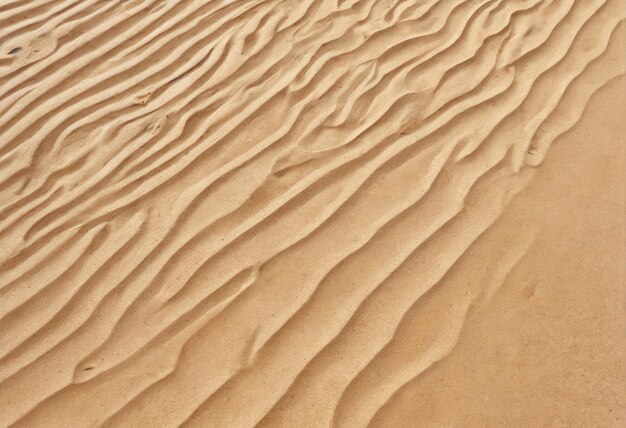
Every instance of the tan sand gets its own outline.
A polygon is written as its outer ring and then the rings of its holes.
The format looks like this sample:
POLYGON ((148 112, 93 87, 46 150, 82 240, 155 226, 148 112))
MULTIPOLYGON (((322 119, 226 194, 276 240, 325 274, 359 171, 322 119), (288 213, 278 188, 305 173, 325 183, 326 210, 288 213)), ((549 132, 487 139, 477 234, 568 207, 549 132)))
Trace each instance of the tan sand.
POLYGON ((0 426, 49 427, 117 426, 278 427, 567 426, 620 427, 626 425, 626 359, 624 293, 624 149, 626 93, 626 3, 618 0, 0 0, 0 426))

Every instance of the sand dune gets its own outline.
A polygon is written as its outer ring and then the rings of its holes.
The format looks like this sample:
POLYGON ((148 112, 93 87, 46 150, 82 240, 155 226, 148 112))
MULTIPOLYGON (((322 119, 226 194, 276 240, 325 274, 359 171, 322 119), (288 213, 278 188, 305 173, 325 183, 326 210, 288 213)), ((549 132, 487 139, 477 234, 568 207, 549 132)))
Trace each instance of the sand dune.
POLYGON ((623 326, 623 214, 623 136, 626 6, 622 0, 6 0, 0 2, 0 426, 364 427, 368 426, 622 426, 626 420, 623 326))

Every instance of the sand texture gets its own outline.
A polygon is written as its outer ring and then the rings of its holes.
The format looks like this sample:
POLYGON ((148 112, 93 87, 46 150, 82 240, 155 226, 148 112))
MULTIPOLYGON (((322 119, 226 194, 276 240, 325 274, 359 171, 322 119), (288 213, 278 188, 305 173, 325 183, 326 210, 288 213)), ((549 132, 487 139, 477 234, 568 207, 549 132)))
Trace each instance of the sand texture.
POLYGON ((0 426, 24 427, 390 427, 626 427, 625 255, 624 148, 626 129, 626 2, 622 0, 0 0, 0 426))

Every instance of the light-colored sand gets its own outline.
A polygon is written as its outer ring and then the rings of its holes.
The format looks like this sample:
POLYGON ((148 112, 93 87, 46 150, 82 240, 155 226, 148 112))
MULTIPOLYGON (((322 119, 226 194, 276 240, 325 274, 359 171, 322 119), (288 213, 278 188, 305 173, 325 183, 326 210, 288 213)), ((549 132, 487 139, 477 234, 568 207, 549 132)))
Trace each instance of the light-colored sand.
POLYGON ((626 3, 615 0, 0 0, 0 425, 60 427, 104 426, 291 427, 552 426, 624 426, 626 422, 626 364, 624 293, 624 153, 626 82, 626 3))

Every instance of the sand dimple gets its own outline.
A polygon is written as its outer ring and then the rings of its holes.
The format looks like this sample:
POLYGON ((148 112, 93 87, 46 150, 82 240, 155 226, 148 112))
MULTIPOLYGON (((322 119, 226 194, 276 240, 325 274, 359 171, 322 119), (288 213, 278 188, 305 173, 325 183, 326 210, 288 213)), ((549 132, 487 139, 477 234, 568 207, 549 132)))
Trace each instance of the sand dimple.
POLYGON ((561 220, 546 213, 566 205, 604 203, 607 226, 623 241, 623 199, 595 198, 600 188, 615 195, 621 179, 592 170, 620 166, 594 154, 621 150, 619 122, 599 119, 624 114, 623 84, 626 10, 621 0, 243 0, 182 1, 16 0, 0 4, 0 426, 117 426, 314 427, 519 425, 620 426, 625 420, 624 375, 605 376, 626 357, 619 332, 623 311, 602 312, 602 302, 619 299, 623 270, 603 269, 606 289, 585 296, 606 255, 621 251, 619 241, 575 247, 576 238, 604 232, 599 223, 565 211, 561 220), (554 376, 566 376, 575 360, 585 375, 565 380, 578 394, 545 407, 526 395, 512 393, 522 373, 546 380, 532 385, 554 394, 554 376), (569 254, 580 259, 576 296, 569 306, 550 276, 561 277, 560 261, 569 254), (602 354, 591 350, 597 338, 570 332, 584 319, 596 320, 601 336, 611 343, 602 354), (575 158, 579 128, 599 144, 575 158), (564 179, 545 179, 548 174, 576 174, 575 162, 591 189, 564 179), (556 141, 575 147, 550 158, 556 141), (513 328, 523 315, 533 320, 527 329, 513 328), (580 413, 571 406, 578 399, 591 404, 580 413), (552 356, 544 368, 537 364, 536 354, 552 356), (481 391, 497 403, 475 402, 481 391), (583 308, 577 304, 583 295, 594 302, 583 308), (488 382, 505 372, 511 381, 488 382), (620 90, 599 92, 609 83, 620 90), (514 410, 529 405, 528 416, 514 410))

